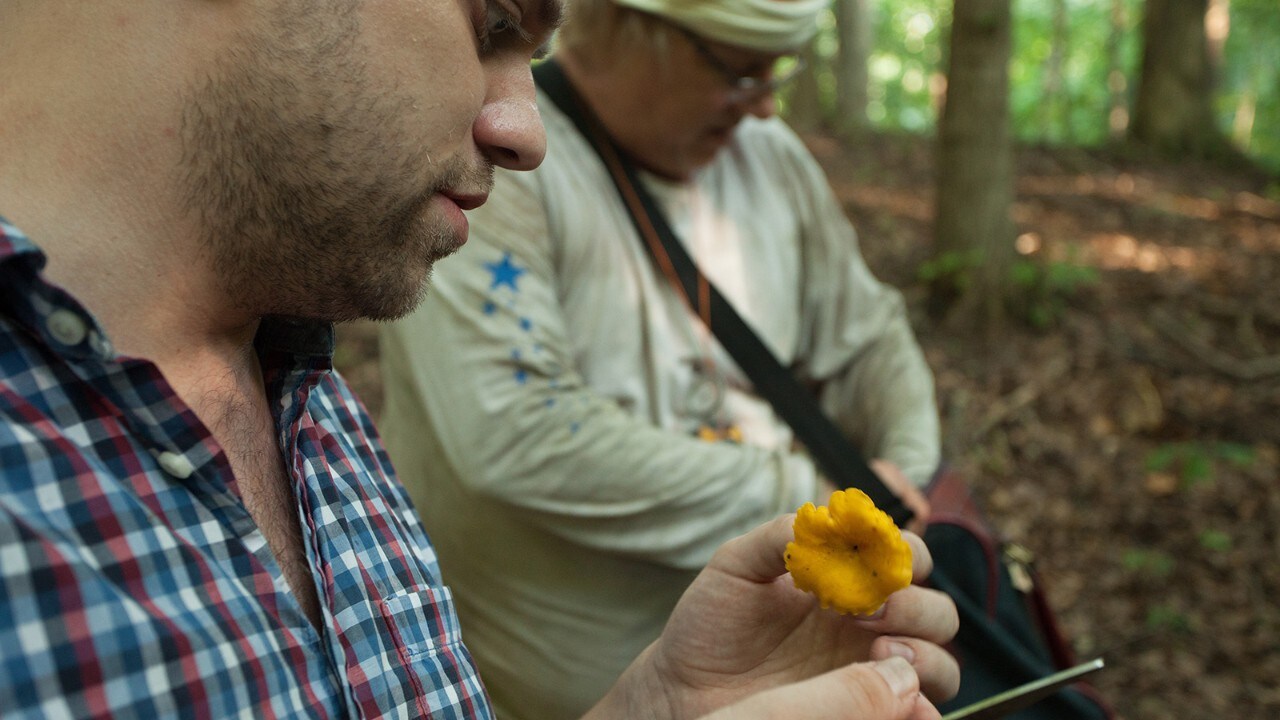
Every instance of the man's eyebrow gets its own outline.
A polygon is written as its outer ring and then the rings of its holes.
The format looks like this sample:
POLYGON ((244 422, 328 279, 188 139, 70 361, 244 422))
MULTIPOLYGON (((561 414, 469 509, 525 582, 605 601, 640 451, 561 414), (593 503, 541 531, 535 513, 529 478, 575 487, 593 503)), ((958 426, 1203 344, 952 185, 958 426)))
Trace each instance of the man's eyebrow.
POLYGON ((535 13, 539 23, 549 31, 558 28, 563 21, 564 7, 563 0, 537 0, 538 7, 535 13))

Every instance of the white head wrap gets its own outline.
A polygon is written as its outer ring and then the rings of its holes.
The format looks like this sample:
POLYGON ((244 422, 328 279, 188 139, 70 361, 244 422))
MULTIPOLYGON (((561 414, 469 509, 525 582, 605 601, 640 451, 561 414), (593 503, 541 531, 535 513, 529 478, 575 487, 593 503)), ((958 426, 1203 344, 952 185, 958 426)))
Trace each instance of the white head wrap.
POLYGON ((613 0, 616 4, 663 17, 708 39, 763 52, 781 53, 797 50, 816 34, 818 13, 829 4, 830 0, 613 0))

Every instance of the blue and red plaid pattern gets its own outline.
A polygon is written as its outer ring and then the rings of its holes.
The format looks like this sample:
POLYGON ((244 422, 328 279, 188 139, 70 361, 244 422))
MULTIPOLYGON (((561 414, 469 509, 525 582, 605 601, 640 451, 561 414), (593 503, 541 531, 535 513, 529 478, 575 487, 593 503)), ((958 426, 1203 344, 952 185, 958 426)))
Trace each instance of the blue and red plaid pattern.
POLYGON ((323 609, 323 632, 316 632, 294 599, 260 530, 240 500, 226 456, 193 412, 179 399, 152 363, 116 354, 99 323, 70 295, 40 278, 46 258, 25 236, 0 218, 0 716, 9 717, 269 718, 382 717, 491 718, 487 698, 460 636, 449 590, 441 584, 435 554, 362 406, 331 368, 332 327, 265 320, 256 340, 275 409, 278 440, 295 484, 306 547, 323 609))

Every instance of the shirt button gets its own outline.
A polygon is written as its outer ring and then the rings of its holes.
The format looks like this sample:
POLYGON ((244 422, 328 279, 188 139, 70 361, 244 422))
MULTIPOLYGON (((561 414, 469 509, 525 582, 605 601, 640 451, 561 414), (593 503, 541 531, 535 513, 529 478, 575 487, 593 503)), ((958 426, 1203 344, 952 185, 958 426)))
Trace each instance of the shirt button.
POLYGON ((194 471, 194 467, 190 461, 183 455, 169 451, 165 451, 160 453, 156 456, 158 463, 163 471, 177 479, 184 480, 190 477, 194 471))
POLYGON ((75 346, 81 343, 86 337, 87 329, 85 322, 74 312, 64 309, 59 309, 51 312, 46 321, 46 327, 55 340, 66 346, 75 346))
POLYGON ((95 330, 90 330, 88 333, 89 344, 92 349, 102 360, 107 361, 113 359, 114 355, 114 349, 109 339, 108 339, 95 330))

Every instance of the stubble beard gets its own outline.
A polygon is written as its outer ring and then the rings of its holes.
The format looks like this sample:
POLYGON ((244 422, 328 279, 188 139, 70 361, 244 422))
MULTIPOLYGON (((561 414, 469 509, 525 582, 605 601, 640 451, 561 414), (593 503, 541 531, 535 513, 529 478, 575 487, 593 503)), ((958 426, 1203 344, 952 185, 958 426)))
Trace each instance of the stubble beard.
POLYGON ((485 162, 462 157, 433 167, 423 150, 391 158, 387 148, 407 147, 393 119, 412 116, 410 99, 373 95, 362 88, 359 70, 347 67, 348 79, 297 83, 298 78, 270 74, 271 60, 259 57, 250 45, 210 74, 208 81, 189 96, 183 119, 183 193, 200 227, 205 255, 231 304, 255 316, 280 315, 336 322, 364 318, 383 320, 404 316, 420 302, 433 264, 461 244, 447 219, 429 214, 427 205, 441 188, 489 187, 493 169, 485 162), (307 90, 329 90, 326 97, 304 96, 307 90))

